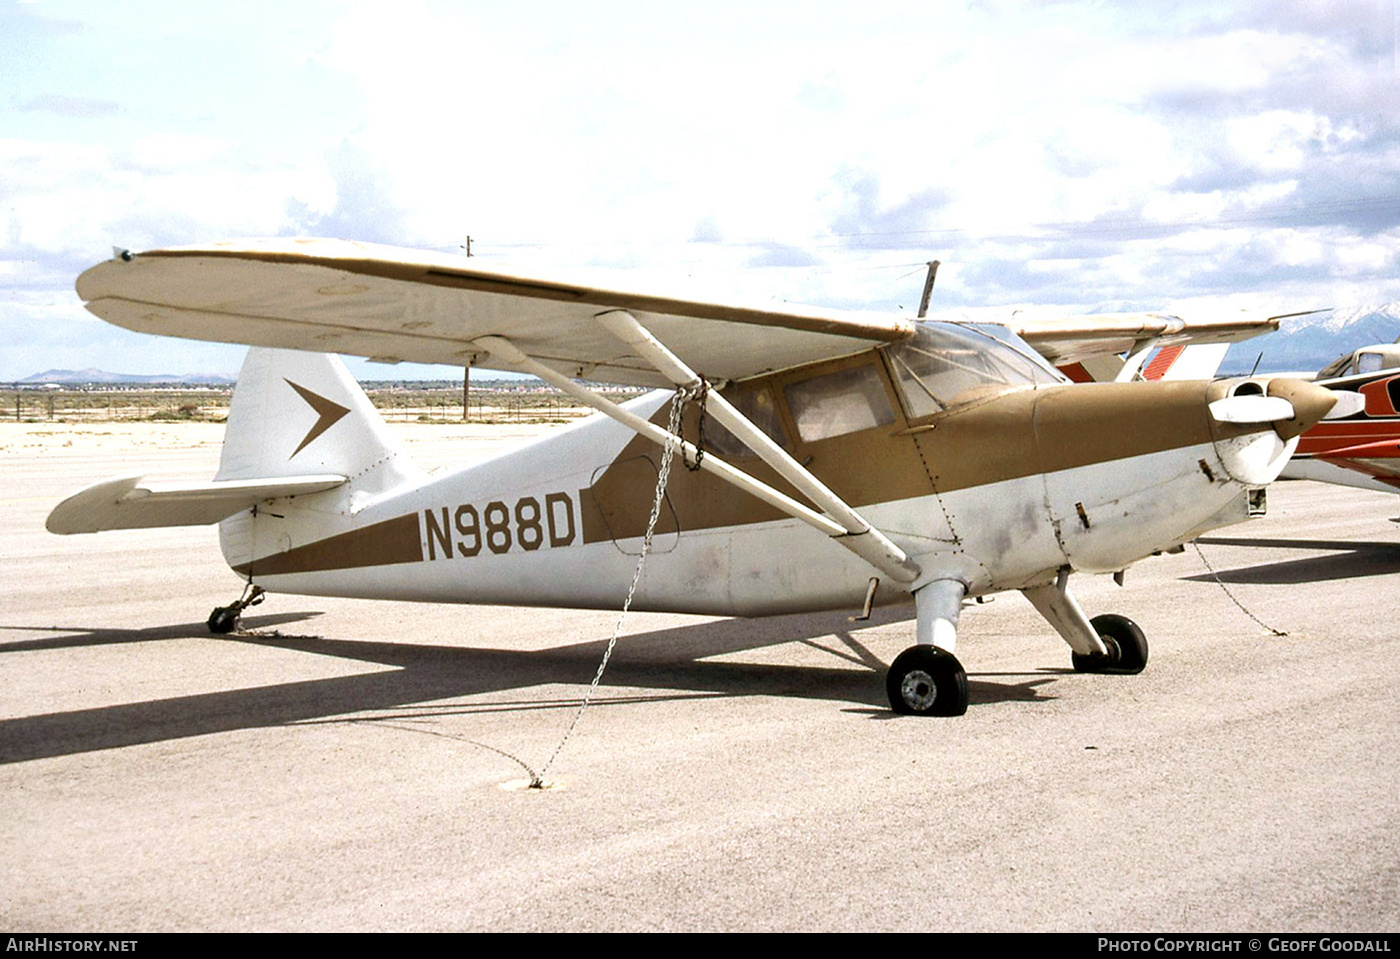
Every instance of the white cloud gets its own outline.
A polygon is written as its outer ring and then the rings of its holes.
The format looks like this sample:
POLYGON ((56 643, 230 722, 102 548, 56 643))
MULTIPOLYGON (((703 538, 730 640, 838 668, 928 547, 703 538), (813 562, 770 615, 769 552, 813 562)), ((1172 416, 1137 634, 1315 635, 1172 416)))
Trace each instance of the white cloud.
POLYGON ((537 269, 626 264, 644 285, 680 272, 717 296, 892 308, 917 298, 923 259, 944 259, 934 307, 1026 302, 1158 306, 1175 297, 1341 298, 1349 287, 1372 302, 1400 297, 1396 226, 1400 224, 1400 102, 1393 73, 1377 70, 1374 11, 1345 3, 1324 17, 1303 6, 1179 4, 1152 10, 1116 3, 704 4, 451 4, 416 1, 260 6, 233 15, 183 5, 179 17, 77 5, 66 28, 24 30, 0 151, 0 274, 24 289, 71 287, 72 273, 117 243, 136 247, 305 230, 451 250, 471 233, 477 254, 533 261, 537 269))
POLYGON ((286 199, 299 197, 324 202, 329 189, 324 170, 285 167, 241 168, 239 164, 208 162, 226 154, 222 147, 199 138, 154 138, 143 141, 138 152, 153 157, 167 146, 178 146, 185 159, 153 164, 134 164, 130 153, 101 146, 0 140, 0 167, 5 168, 3 188, 6 199, 0 214, 9 248, 66 258, 107 252, 114 243, 137 248, 248 235, 276 234, 284 227, 286 199))
POLYGON ((227 140, 209 136, 164 132, 137 137, 125 152, 125 164, 143 173, 164 174, 209 166, 212 162, 227 155, 231 145, 227 140))

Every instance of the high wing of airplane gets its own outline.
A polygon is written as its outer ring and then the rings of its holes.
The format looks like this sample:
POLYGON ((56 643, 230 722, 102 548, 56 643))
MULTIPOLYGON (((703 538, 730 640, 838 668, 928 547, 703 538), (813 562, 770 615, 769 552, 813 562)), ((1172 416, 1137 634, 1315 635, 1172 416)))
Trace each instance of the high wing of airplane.
POLYGON ((1117 313, 1026 319, 1016 316, 1009 324, 1018 335, 1075 382, 1129 382, 1135 380, 1212 379, 1231 343, 1278 330, 1280 318, 1241 314, 1187 319, 1163 313, 1117 313))
MULTIPOLYGON (((954 651, 963 601, 1003 590, 1020 590, 1071 648, 1076 670, 1139 673, 1149 654, 1143 631, 1121 615, 1088 616, 1067 587, 1074 571, 1111 572, 1263 509, 1263 486, 1275 478, 1303 432, 1332 408, 1333 393, 1295 380, 1270 380, 1256 395, 1236 396, 1231 382, 1070 383, 1005 326, 944 322, 786 306, 740 306, 633 293, 476 267, 468 260, 337 241, 274 239, 126 254, 88 269, 77 282, 89 310, 113 323, 146 332, 252 345, 235 389, 219 471, 210 484, 148 484, 132 476, 91 487, 56 506, 47 524, 56 533, 217 521, 228 564, 257 591, 424 601, 605 608, 618 606, 642 543, 665 455, 673 451, 691 468, 672 471, 634 609, 748 616, 908 602, 916 606, 916 644, 896 658, 885 678, 890 705, 901 713, 958 715, 967 708, 967 676, 954 651), (530 372, 604 414, 551 433, 519 450, 453 474, 428 476, 409 462, 335 353, 530 372), (663 387, 628 403, 615 404, 581 379, 663 387)), ((210 628, 233 629, 241 603, 215 611, 210 628)))

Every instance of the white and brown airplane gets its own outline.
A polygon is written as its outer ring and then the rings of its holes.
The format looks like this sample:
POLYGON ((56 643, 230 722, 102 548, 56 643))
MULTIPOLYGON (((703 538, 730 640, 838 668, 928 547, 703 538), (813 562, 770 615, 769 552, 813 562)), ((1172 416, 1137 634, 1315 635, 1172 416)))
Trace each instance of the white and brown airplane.
MULTIPOLYGON (((91 486, 54 508, 47 527, 57 533, 219 522, 224 557, 253 590, 438 602, 616 608, 641 548, 666 450, 695 468, 672 471, 634 609, 748 616, 914 602, 917 644, 895 658, 885 683, 897 712, 957 716, 967 707, 966 673, 953 652, 964 600, 1019 589, 1070 647, 1079 671, 1136 674, 1149 657, 1143 631, 1121 615, 1088 617, 1067 588, 1074 571, 1110 572, 1252 514, 1305 431, 1334 405, 1332 392, 1299 381, 1273 379, 1258 396, 1233 396, 1230 382, 1071 383, 1008 328, 789 306, 744 307, 614 291, 484 269, 460 258, 327 240, 267 240, 121 254, 81 275, 77 292, 98 317, 137 331, 253 345, 234 391, 218 475, 205 484, 154 484, 131 476, 91 486), (450 475, 429 477, 409 462, 339 360, 300 350, 530 372, 605 414, 550 433, 524 448, 450 475), (664 388, 618 406, 579 380, 664 388), (687 397, 678 434, 669 431, 668 408, 676 395, 687 397)), ((1193 332, 1178 319, 1143 317, 1063 323, 1058 338, 1042 332, 1040 348, 1063 359, 1087 352, 1089 342, 1186 342, 1193 332)), ((211 628, 232 629, 243 601, 211 616, 211 628)), ((1242 324, 1203 335, 1241 338, 1265 328, 1242 324)))

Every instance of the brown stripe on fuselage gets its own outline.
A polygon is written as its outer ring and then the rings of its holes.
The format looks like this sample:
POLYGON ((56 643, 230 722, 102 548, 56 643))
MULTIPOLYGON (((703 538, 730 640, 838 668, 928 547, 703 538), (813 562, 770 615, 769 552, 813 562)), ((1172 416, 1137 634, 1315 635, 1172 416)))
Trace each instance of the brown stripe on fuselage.
MULTIPOLYGON (((579 490, 583 542, 588 543, 644 536, 659 476, 659 450, 651 442, 635 437, 618 458, 596 474, 593 486, 579 490), (637 525, 638 509, 642 518, 642 526, 637 525)), ((674 463, 654 534, 660 535, 677 533, 681 527, 675 501, 679 491, 683 489, 694 495, 692 485, 681 479, 679 465, 674 463)))
MULTIPOLYGON (((1214 422, 1206 404, 1226 395, 1226 385, 1185 381, 1128 384, 1102 383, 1018 389, 992 394, 911 423, 896 410, 895 424, 789 447, 795 458, 848 503, 856 507, 954 491, 1034 475, 1198 445, 1259 429, 1214 422)), ((655 469, 636 469, 640 456, 659 463, 660 449, 637 436, 581 496, 584 543, 643 536, 655 488, 655 469)), ((783 519, 786 515, 708 473, 683 470, 677 462, 670 475, 668 495, 682 530, 702 530, 783 519)), ((732 464, 801 501, 806 500, 756 457, 731 457, 732 464)), ((696 438, 698 417, 693 406, 686 411, 683 431, 688 439, 696 438)), ((664 426, 668 409, 662 406, 651 421, 664 426)), ((777 396, 792 374, 774 377, 777 396)), ((785 424, 791 436, 797 436, 789 416, 785 424)))
MULTIPOLYGON (((1227 386, 1196 382, 1095 384, 1016 389, 980 398, 935 415, 910 422, 896 408, 894 424, 808 443, 794 441, 792 453, 845 501, 856 507, 907 499, 1205 443, 1253 431, 1250 427, 1216 423, 1209 415, 1206 403, 1225 395, 1227 386)), ((582 542, 592 543, 643 536, 654 496, 660 449, 639 435, 580 492, 582 542)), ((417 512, 307 544, 234 568, 240 575, 272 575, 418 562, 424 558, 417 512)), ((787 515, 707 472, 688 470, 674 463, 658 532, 723 528, 784 519, 787 515)), ((734 465, 801 501, 803 497, 756 456, 732 458, 734 465)), ((693 403, 685 412, 683 431, 689 439, 698 436, 699 412, 693 403)), ((668 410, 664 405, 651 419, 663 426, 668 410)), ((795 426, 785 412, 787 434, 797 436, 795 426)), ((774 377, 777 387, 794 376, 774 377)))
POLYGON ((416 512, 336 535, 234 567, 234 572, 244 576, 265 576, 399 564, 423 561, 423 555, 418 516, 416 512))
MULTIPOLYGON (((579 490, 582 540, 585 544, 643 537, 655 496, 661 449, 651 441, 636 435, 612 463, 598 473, 590 487, 579 490)), ((677 458, 669 474, 666 497, 670 509, 664 509, 658 521, 657 533, 691 530, 745 525, 782 519, 786 514, 707 472, 686 470, 677 458)), ((735 459, 734 464, 764 482, 795 496, 795 491, 762 462, 752 457, 735 459)), ((688 409, 685 436, 694 437, 696 416, 688 409)), ((658 425, 665 426, 667 409, 663 406, 658 425)))
POLYGON ((1258 431, 1259 427, 1217 423, 1210 415, 1207 404, 1226 395, 1227 385, 1194 381, 1141 383, 1093 383, 1014 390, 952 409, 920 421, 910 429, 936 478, 938 492, 948 492, 1032 475, 1060 471, 1201 444, 1258 431))
MULTIPOLYGON (((857 504, 912 498, 934 492, 911 438, 898 435, 903 425, 893 390, 878 355, 872 352, 856 358, 811 365, 799 370, 746 381, 745 388, 769 389, 776 400, 786 436, 801 437, 782 399, 784 385, 833 371, 870 364, 878 368, 895 412, 895 424, 805 443, 796 438, 788 447, 792 454, 847 503, 857 504)), ((656 471, 626 466, 643 457, 659 464, 661 450, 652 442, 639 436, 633 438, 609 467, 596 477, 591 487, 580 491, 584 543, 643 536, 655 492, 656 471)), ((788 515, 708 472, 684 469, 677 461, 670 472, 667 495, 682 530, 722 528, 785 519, 788 515)), ((801 502, 811 506, 808 500, 756 455, 728 457, 732 465, 801 502)), ((685 408, 681 433, 694 442, 700 435, 700 414, 694 402, 685 408)), ((670 408, 664 404, 650 419, 665 428, 670 408)))

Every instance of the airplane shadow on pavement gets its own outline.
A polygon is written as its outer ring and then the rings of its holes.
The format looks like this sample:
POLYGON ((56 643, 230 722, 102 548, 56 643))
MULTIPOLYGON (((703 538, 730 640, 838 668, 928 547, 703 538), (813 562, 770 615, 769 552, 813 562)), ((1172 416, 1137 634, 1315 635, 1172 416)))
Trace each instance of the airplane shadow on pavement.
MULTIPOLYGON (((1218 546, 1331 551, 1326 555, 1310 556, 1218 571, 1219 579, 1225 583, 1271 585, 1285 585, 1393 574, 1400 571, 1400 543, 1325 540, 1225 537, 1201 537, 1195 542, 1205 546, 1218 546)), ((1183 578, 1189 581, 1213 582, 1216 576, 1208 572, 1183 578)), ((1218 557, 1208 556, 1214 566, 1219 567, 1218 557)))
MULTIPOLYGON (((316 618, 317 612, 245 617, 243 632, 212 638, 203 622, 133 630, 50 627, 61 635, 0 644, 0 653, 196 638, 267 646, 384 665, 385 670, 0 720, 0 763, 11 763, 243 729, 319 721, 356 714, 355 721, 403 719, 405 705, 433 703, 428 713, 576 708, 601 659, 607 638, 534 651, 353 640, 259 632, 316 618), (573 685, 579 692, 560 698, 443 706, 441 701, 548 684, 573 685), (387 710, 382 718, 362 715, 387 710)), ((864 646, 841 614, 827 613, 691 624, 624 636, 608 668, 603 687, 670 691, 652 696, 624 696, 622 702, 655 701, 713 696, 782 696, 856 704, 857 711, 891 719, 884 693, 885 664, 864 646), (844 661, 840 668, 708 661, 707 657, 789 642, 805 643, 844 661)), ((970 705, 1049 699, 1037 688, 1054 681, 1044 671, 1022 676, 999 674, 997 681, 969 677, 970 705)), ((868 625, 881 625, 911 618, 912 606, 878 610, 868 625)), ((595 704, 607 704, 606 692, 595 704)))

